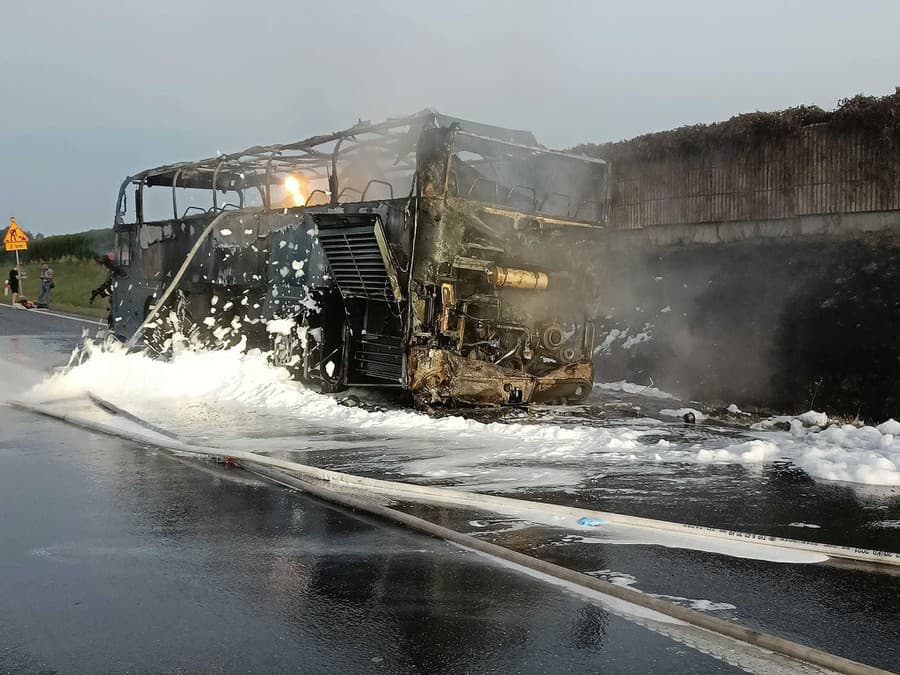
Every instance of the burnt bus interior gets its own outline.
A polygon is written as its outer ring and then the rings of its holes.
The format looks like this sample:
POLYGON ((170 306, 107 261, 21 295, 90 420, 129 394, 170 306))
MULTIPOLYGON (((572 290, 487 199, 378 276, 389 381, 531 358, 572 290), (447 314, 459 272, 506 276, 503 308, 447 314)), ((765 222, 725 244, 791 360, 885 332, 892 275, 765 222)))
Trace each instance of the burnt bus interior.
POLYGON ((590 273, 592 257, 607 218, 608 163, 542 148, 530 132, 510 130, 425 112, 376 124, 361 122, 347 130, 284 145, 256 146, 241 152, 151 169, 126 178, 120 189, 115 222, 118 261, 129 273, 114 289, 111 317, 116 335, 125 340, 135 332, 195 245, 199 247, 178 287, 147 338, 147 343, 166 350, 176 330, 215 344, 234 344, 240 339, 270 350, 273 361, 328 392, 350 387, 394 387, 409 391, 417 404, 490 405, 580 401, 588 394, 593 378, 594 323, 589 315, 595 289, 590 273))

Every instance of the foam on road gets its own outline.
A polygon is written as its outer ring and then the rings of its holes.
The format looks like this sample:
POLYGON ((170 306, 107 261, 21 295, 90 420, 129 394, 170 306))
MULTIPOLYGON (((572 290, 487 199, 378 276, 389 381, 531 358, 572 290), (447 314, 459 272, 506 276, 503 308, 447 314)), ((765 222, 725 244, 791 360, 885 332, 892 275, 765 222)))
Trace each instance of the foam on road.
POLYGON ((572 466, 577 464, 582 475, 593 466, 613 462, 652 462, 760 464, 789 460, 814 477, 872 485, 900 485, 900 438, 889 423, 882 427, 804 427, 798 420, 789 432, 763 430, 710 434, 702 443, 688 442, 680 435, 681 425, 650 418, 605 423, 596 419, 571 423, 485 423, 457 416, 436 418, 408 410, 372 411, 341 406, 333 397, 320 395, 291 380, 287 370, 270 366, 265 354, 236 347, 212 352, 179 347, 168 361, 110 346, 89 345, 76 356, 71 369, 40 384, 40 397, 65 397, 91 390, 124 406, 137 406, 139 411, 166 408, 169 421, 178 424, 179 411, 199 402, 208 405, 236 405, 271 410, 314 427, 345 429, 379 438, 395 451, 417 450, 401 468, 401 472, 433 479, 453 478, 477 488, 490 486, 523 487, 551 484, 558 487, 577 479, 572 466))

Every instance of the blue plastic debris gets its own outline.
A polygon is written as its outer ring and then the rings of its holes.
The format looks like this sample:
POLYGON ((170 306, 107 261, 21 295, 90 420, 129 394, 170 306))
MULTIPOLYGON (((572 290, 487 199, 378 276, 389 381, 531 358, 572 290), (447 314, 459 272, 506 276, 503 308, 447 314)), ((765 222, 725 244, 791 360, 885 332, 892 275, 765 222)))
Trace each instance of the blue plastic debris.
POLYGON ((600 519, 596 519, 584 517, 577 521, 579 526, 592 527, 607 524, 607 521, 600 519))

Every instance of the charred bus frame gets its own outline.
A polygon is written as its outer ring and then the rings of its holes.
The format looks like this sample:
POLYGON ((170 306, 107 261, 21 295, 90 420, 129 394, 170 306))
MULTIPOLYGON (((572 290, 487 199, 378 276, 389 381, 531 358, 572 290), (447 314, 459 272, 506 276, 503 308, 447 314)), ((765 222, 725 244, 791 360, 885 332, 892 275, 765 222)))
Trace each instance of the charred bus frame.
POLYGON ((275 363, 291 368, 299 378, 335 390, 349 386, 401 387, 420 404, 509 404, 582 400, 593 380, 592 255, 607 218, 609 166, 606 162, 543 148, 530 132, 505 129, 425 112, 376 124, 361 122, 344 131, 280 145, 257 146, 241 152, 151 169, 126 178, 119 192, 115 223, 119 261, 129 274, 114 289, 112 320, 116 334, 124 338, 133 333, 207 225, 219 218, 179 287, 178 299, 155 327, 155 343, 166 349, 176 329, 219 342, 234 341, 239 334, 271 349, 275 363), (148 194, 170 189, 172 218, 147 219, 148 194), (207 205, 179 207, 179 190, 206 193, 207 205), (135 194, 129 211, 129 189, 135 194))

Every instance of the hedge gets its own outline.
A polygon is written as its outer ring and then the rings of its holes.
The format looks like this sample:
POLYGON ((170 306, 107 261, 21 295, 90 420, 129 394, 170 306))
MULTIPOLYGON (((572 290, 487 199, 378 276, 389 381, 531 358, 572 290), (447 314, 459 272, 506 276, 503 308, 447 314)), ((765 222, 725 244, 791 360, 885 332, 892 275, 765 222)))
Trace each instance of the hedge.
POLYGON ((859 95, 841 100, 834 110, 826 111, 814 106, 801 106, 773 112, 753 112, 738 115, 720 123, 691 125, 665 131, 647 134, 623 141, 597 144, 587 143, 572 148, 571 152, 618 161, 658 159, 662 157, 685 156, 701 153, 713 148, 746 149, 781 140, 796 133, 806 125, 827 124, 835 133, 848 132, 860 133, 896 152, 900 146, 900 87, 894 94, 878 97, 859 95))
MULTIPOLYGON (((111 228, 102 228, 76 233, 50 236, 38 239, 32 238, 28 250, 20 253, 20 258, 23 263, 44 260, 50 261, 67 259, 74 260, 87 260, 111 252, 113 248, 113 232, 111 228)), ((4 264, 15 263, 15 253, 3 253, 4 264)))

